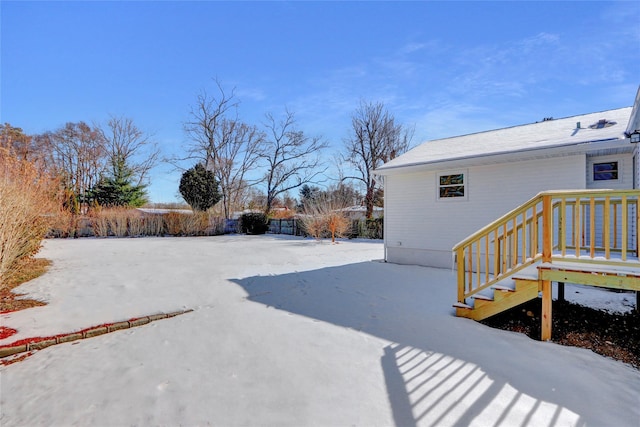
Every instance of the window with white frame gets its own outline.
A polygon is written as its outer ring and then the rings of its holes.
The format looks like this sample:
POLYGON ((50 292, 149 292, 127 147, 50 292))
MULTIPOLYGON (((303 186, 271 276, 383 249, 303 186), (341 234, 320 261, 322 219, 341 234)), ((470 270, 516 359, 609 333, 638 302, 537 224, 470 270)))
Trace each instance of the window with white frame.
POLYGON ((437 175, 438 195, 438 199, 467 199, 466 182, 466 173, 462 172, 456 172, 454 173, 441 173, 437 175))
POLYGON ((618 180, 618 174, 619 170, 617 161, 608 162, 596 163, 593 164, 593 181, 618 180))

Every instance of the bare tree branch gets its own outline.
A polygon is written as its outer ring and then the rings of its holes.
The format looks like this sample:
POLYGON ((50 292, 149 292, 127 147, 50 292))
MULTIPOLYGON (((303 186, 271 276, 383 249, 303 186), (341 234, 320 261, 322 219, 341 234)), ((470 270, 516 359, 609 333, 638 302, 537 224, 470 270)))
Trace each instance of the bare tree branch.
POLYGON ((343 160, 349 163, 354 169, 357 174, 342 179, 354 179, 362 182, 366 188, 365 197, 365 203, 367 210, 367 219, 372 217, 376 191, 380 187, 373 173, 376 168, 405 152, 409 147, 413 131, 395 123, 394 117, 387 111, 382 103, 376 103, 361 101, 352 118, 352 133, 345 142, 346 150, 343 160))
POLYGON ((87 191, 98 182, 107 165, 107 157, 106 142, 99 129, 90 126, 83 122, 67 123, 64 127, 53 132, 46 133, 38 137, 40 141, 49 145, 52 150, 52 165, 55 172, 61 179, 63 184, 80 202, 84 202, 87 191))
POLYGON ((150 136, 141 131, 130 118, 112 116, 109 120, 106 125, 98 129, 104 139, 113 176, 118 173, 117 169, 121 164, 126 166, 131 172, 136 182, 132 183, 138 186, 143 185, 147 183, 150 170, 157 165, 160 154, 157 144, 152 140, 150 136))
POLYGON ((251 126, 240 121, 237 117, 237 103, 233 89, 229 94, 224 91, 219 81, 215 80, 216 85, 219 93, 217 97, 211 96, 203 91, 197 98, 195 106, 191 109, 191 120, 183 126, 191 142, 187 147, 187 156, 183 159, 194 159, 198 162, 202 162, 208 169, 213 171, 219 183, 222 196, 223 210, 225 217, 229 218, 233 209, 237 208, 243 199, 248 186, 255 184, 247 179, 247 173, 255 167, 259 158, 263 136, 255 126, 251 126))
POLYGON ((283 118, 278 120, 270 113, 266 114, 266 121, 267 137, 261 157, 267 163, 267 171, 264 178, 267 193, 266 208, 267 213, 271 210, 273 202, 278 195, 312 182, 327 170, 327 167, 321 168, 320 152, 329 145, 319 137, 307 137, 304 132, 296 129, 294 114, 286 109, 283 118))

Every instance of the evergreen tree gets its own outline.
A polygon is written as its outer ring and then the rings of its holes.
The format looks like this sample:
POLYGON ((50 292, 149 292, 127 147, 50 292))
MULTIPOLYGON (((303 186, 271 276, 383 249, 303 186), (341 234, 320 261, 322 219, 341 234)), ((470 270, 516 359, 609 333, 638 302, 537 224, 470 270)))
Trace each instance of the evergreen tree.
POLYGON ((205 211, 214 206, 221 198, 218 188, 219 184, 215 177, 213 172, 205 169, 203 165, 199 163, 192 168, 184 172, 180 180, 179 189, 180 193, 184 199, 194 210, 201 211, 205 211))
POLYGON ((104 177, 89 191, 89 199, 96 202, 101 206, 108 207, 118 206, 137 207, 144 205, 147 201, 145 185, 133 185, 134 174, 131 168, 127 167, 125 160, 121 158, 117 158, 112 160, 112 176, 104 177))

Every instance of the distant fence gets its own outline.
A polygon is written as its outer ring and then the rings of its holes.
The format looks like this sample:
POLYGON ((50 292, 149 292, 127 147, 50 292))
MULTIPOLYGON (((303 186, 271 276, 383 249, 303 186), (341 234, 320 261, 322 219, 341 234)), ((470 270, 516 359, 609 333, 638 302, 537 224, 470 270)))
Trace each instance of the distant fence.
MULTIPOLYGON (((346 237, 351 238, 358 238, 383 239, 383 218, 376 219, 368 220, 363 219, 357 220, 352 220, 352 225, 351 230, 346 237)), ((299 219, 270 219, 268 223, 268 229, 267 233, 272 234, 278 234, 298 236, 307 236, 299 219)), ((239 219, 226 219, 224 227, 224 234, 239 233, 239 219)))
POLYGON ((268 233, 275 234, 282 234, 289 235, 302 236, 305 234, 304 231, 300 225, 299 220, 295 219, 270 219, 269 222, 269 226, 268 233))

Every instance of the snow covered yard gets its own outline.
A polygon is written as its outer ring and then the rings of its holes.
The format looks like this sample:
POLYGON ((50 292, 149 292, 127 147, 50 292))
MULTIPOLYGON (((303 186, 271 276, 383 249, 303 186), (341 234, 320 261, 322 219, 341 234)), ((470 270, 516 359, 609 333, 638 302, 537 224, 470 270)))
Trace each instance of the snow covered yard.
POLYGON ((49 347, 18 363, 0 368, 0 426, 67 425, 120 426, 124 425, 305 426, 467 426, 637 426, 640 422, 640 371, 583 349, 535 341, 519 334, 494 329, 454 316, 451 304, 456 300, 455 273, 447 270, 382 263, 383 244, 369 241, 344 241, 339 244, 275 236, 222 236, 197 238, 98 239, 47 240, 41 255, 54 261, 49 273, 15 290, 48 301, 48 305, 1 316, 2 326, 17 328, 18 334, 0 341, 0 345, 35 336, 48 336, 145 315, 189 309, 194 312, 93 338, 49 347))

